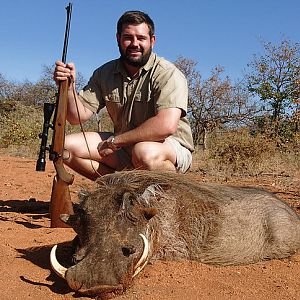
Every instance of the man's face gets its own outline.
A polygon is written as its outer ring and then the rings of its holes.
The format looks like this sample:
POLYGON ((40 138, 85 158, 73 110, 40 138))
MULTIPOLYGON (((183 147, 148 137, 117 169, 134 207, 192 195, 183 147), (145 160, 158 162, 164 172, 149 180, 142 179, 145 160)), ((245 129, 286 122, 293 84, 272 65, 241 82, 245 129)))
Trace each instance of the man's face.
POLYGON ((155 36, 150 37, 149 33, 149 29, 146 23, 143 23, 138 25, 124 25, 121 35, 117 35, 117 39, 120 53, 123 60, 129 65, 136 67, 141 67, 146 64, 151 54, 153 46, 155 42, 155 36))

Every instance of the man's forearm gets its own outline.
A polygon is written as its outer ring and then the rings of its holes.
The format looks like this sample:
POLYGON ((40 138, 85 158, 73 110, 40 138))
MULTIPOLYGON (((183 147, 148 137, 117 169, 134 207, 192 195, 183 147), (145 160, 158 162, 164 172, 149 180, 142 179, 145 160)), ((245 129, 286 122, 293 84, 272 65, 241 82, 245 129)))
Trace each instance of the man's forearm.
POLYGON ((79 112, 81 122, 84 122, 90 118, 93 113, 85 107, 84 107, 77 94, 72 84, 70 88, 68 91, 68 104, 67 119, 70 124, 74 125, 79 124, 79 120, 78 113, 79 112))
POLYGON ((164 134, 163 135, 160 129, 160 131, 156 130, 153 128, 148 128, 147 124, 143 124, 143 125, 129 131, 123 133, 115 137, 115 144, 119 147, 131 146, 139 142, 146 141, 163 141, 168 135, 164 134))
POLYGON ((180 117, 181 111, 176 109, 169 109, 147 120, 142 124, 136 128, 129 131, 116 136, 114 142, 117 146, 122 147, 133 145, 139 142, 146 141, 155 141, 159 142, 164 140, 169 136, 175 133, 177 129, 178 124, 180 117))

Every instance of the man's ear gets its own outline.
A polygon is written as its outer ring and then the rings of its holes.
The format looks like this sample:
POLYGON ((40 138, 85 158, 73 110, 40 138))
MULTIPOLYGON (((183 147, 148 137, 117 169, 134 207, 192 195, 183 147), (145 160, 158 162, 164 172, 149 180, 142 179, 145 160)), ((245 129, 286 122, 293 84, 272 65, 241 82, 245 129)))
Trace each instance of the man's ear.
POLYGON ((118 44, 120 41, 120 37, 119 33, 116 33, 116 37, 118 44))
POLYGON ((152 47, 153 48, 156 41, 156 36, 154 35, 149 39, 151 39, 151 43, 152 47))

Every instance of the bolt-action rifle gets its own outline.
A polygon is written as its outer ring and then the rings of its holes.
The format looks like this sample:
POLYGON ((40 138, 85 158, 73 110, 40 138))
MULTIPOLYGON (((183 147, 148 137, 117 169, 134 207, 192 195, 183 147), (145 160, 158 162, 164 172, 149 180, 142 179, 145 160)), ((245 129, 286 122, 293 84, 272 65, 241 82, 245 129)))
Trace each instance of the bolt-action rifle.
MULTIPOLYGON (((70 84, 70 80, 66 80, 59 83, 58 91, 56 99, 56 103, 44 103, 44 117, 43 132, 40 134, 41 142, 39 157, 36 164, 36 171, 45 171, 46 160, 45 155, 46 151, 49 151, 49 159, 53 161, 56 172, 53 182, 50 205, 51 227, 68 227, 65 223, 60 220, 60 214, 73 214, 73 208, 70 195, 69 186, 73 183, 74 177, 72 174, 68 173, 64 166, 63 161, 66 119, 67 109, 68 91, 70 84), (52 143, 51 143, 50 147, 47 147, 48 132, 49 128, 53 129, 52 143), (52 116, 54 110, 53 123, 50 123, 52 116)), ((66 25, 62 58, 62 62, 66 64, 66 59, 69 35, 72 9, 72 5, 70 2, 66 8, 67 12, 67 18, 66 25)))

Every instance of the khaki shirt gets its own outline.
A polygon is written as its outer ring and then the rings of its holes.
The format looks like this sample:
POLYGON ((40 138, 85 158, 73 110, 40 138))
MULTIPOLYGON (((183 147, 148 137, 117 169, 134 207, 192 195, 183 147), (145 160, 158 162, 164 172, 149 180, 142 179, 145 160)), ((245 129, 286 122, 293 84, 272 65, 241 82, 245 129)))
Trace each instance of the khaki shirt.
POLYGON ((188 96, 187 82, 183 74, 174 65, 163 58, 158 57, 156 54, 152 53, 148 61, 134 78, 129 77, 120 59, 114 60, 107 63, 95 70, 87 85, 79 93, 80 98, 84 106, 96 113, 105 106, 114 124, 115 134, 119 134, 130 130, 137 127, 150 118, 156 115, 159 110, 167 108, 180 108, 182 112, 177 131, 172 136, 192 152, 194 148, 190 125, 186 117, 188 96))

